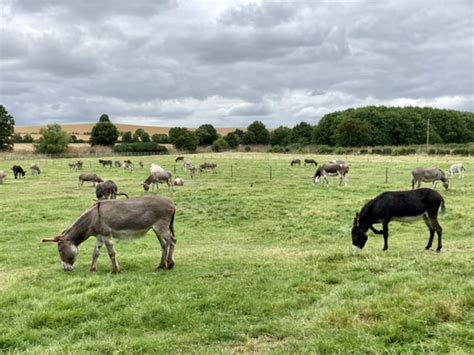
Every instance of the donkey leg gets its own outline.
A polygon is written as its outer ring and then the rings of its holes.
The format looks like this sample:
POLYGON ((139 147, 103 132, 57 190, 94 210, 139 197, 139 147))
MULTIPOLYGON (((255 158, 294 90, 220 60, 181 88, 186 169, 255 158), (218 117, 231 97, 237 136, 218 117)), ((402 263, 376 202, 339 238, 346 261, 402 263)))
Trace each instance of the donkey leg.
POLYGON ((176 240, 174 236, 171 232, 168 232, 170 240, 169 244, 169 248, 167 258, 167 265, 168 269, 172 269, 173 268, 175 264, 174 257, 174 251, 176 243, 176 240))
POLYGON ((113 244, 112 238, 110 237, 106 237, 108 238, 103 238, 103 240, 107 248, 109 256, 111 260, 112 266, 112 273, 119 273, 120 269, 118 264, 117 257, 113 244))
POLYGON ((100 250, 103 244, 103 242, 101 238, 99 237, 97 237, 97 239, 93 254, 92 263, 91 262, 90 272, 95 272, 97 269, 97 265, 98 259, 100 255, 100 250))
POLYGON ((157 269, 165 269, 168 267, 167 262, 169 243, 167 243, 166 235, 167 233, 166 229, 159 225, 152 227, 159 241, 161 246, 162 252, 160 263, 157 269))
POLYGON ((383 232, 384 244, 383 251, 389 250, 388 249, 388 222, 383 222, 383 232))
POLYGON ((436 231, 436 232, 438 236, 438 243, 436 251, 439 252, 441 252, 442 248, 442 228, 438 222, 437 219, 437 217, 436 216, 431 218, 431 223, 436 231))
POLYGON ((430 220, 426 214, 423 216, 424 221, 428 228, 430 233, 428 243, 425 248, 427 250, 431 249, 435 231, 430 220))

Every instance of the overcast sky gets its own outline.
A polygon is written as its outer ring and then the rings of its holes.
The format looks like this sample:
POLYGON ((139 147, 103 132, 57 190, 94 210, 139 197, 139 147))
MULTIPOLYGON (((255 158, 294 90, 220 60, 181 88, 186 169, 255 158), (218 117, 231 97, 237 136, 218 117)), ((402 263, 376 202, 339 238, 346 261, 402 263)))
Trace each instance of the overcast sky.
POLYGON ((351 107, 371 105, 405 106, 413 105, 474 111, 474 0, 312 1, 175 0, 0 0, 0 101, 15 118, 18 126, 52 123, 95 123, 102 113, 107 113, 114 123, 137 123, 147 125, 196 127, 207 122, 217 127, 245 127, 256 119, 263 121, 268 127, 293 126, 302 121, 314 124, 326 113, 351 107))

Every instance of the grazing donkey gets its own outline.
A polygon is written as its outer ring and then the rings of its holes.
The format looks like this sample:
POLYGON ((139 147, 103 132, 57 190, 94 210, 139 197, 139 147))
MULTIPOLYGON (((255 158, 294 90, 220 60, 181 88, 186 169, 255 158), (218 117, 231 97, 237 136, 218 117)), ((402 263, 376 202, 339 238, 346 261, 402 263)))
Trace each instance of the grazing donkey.
POLYGON ((420 218, 423 218, 430 232, 428 243, 425 249, 431 248, 435 232, 438 234, 438 240, 437 251, 440 252, 442 248, 442 228, 438 222, 437 218, 440 207, 442 212, 446 211, 444 200, 438 192, 428 188, 422 188, 418 190, 390 192, 384 192, 364 205, 360 212, 355 215, 352 231, 352 243, 355 249, 362 250, 368 240, 367 233, 369 228, 376 234, 382 234, 384 238, 384 251, 388 250, 388 224, 393 220, 404 222, 410 222, 420 218), (383 231, 376 230, 372 225, 376 223, 382 223, 383 231))
POLYGON ((296 165, 300 166, 301 164, 301 160, 299 159, 294 159, 290 162, 290 166, 296 166, 296 165))
POLYGON ((153 163, 152 162, 150 169, 150 174, 152 174, 160 172, 165 172, 165 171, 160 165, 153 163))
POLYGON ((133 170, 133 165, 126 162, 124 162, 121 167, 125 173, 125 171, 127 171, 132 172, 133 170))
POLYGON ((175 160, 175 162, 182 161, 184 161, 184 157, 182 156, 178 156, 175 160))
POLYGON ((16 179, 21 179, 22 177, 24 178, 26 173, 21 166, 16 165, 12 165, 14 166, 10 169, 13 171, 14 177, 16 179))
POLYGON ((183 167, 184 169, 189 171, 191 179, 193 179, 194 178, 196 173, 196 169, 193 163, 191 162, 189 162, 183 161, 183 167))
POLYGON ((123 165, 122 164, 120 160, 116 160, 114 163, 115 168, 119 168, 123 165))
POLYGON ((95 187, 97 182, 98 183, 104 182, 100 177, 95 174, 80 174, 79 177, 79 187, 82 187, 85 181, 86 182, 92 182, 94 187, 95 187))
POLYGON ((162 253, 159 269, 172 269, 175 264, 173 256, 176 242, 174 230, 175 205, 169 199, 158 196, 147 196, 122 200, 114 200, 100 201, 89 208, 68 228, 55 238, 43 239, 43 242, 52 242, 57 243, 62 265, 64 271, 72 271, 78 256, 80 245, 91 236, 95 236, 97 240, 93 254, 90 271, 94 273, 97 269, 97 263, 102 245, 105 244, 112 263, 112 272, 117 274, 120 270, 113 243, 113 238, 122 239, 136 239, 145 235, 150 229, 154 231, 161 245, 162 253))
POLYGON ((109 166, 111 169, 113 165, 113 161, 111 160, 105 160, 99 159, 99 163, 102 164, 103 167, 109 166))
POLYGON ((309 165, 307 164, 317 166, 317 162, 313 159, 304 159, 304 166, 309 165))
POLYGON ((200 173, 211 171, 214 173, 216 173, 216 170, 215 170, 217 166, 215 163, 209 163, 205 162, 199 166, 199 169, 200 173))
POLYGON ((165 183, 168 185, 169 189, 170 190, 174 192, 173 183, 173 176, 171 172, 167 171, 162 171, 164 172, 156 172, 152 174, 145 180, 143 184, 139 185, 144 187, 144 191, 149 191, 150 185, 152 186, 152 192, 153 190, 156 185, 157 191, 159 188, 159 183, 165 183))
POLYGON ((449 186, 449 181, 442 170, 437 168, 430 168, 426 169, 422 168, 417 168, 412 171, 412 190, 415 189, 415 184, 417 184, 417 188, 420 188, 422 182, 432 182, 432 188, 435 189, 438 181, 442 181, 445 189, 447 190, 449 186))
POLYGON ((116 199, 117 196, 124 196, 127 198, 129 198, 127 194, 125 193, 119 193, 118 191, 118 187, 115 182, 111 181, 112 180, 108 180, 102 183, 98 183, 96 186, 96 197, 100 200, 104 199, 107 200, 112 199, 116 199))
POLYGON ((344 182, 344 186, 348 185, 347 184, 347 178, 346 176, 349 171, 349 166, 338 163, 333 164, 324 164, 319 166, 315 172, 313 179, 313 184, 315 185, 319 183, 322 176, 326 184, 328 188, 328 181, 327 176, 340 176, 340 187, 344 182))
POLYGON ((462 163, 458 163, 458 164, 452 164, 448 171, 448 177, 454 176, 455 172, 459 174, 459 178, 464 178, 465 170, 465 168, 463 164, 462 163))
POLYGON ((32 175, 38 175, 42 172, 41 171, 38 164, 36 163, 32 163, 30 166, 31 171, 32 175))

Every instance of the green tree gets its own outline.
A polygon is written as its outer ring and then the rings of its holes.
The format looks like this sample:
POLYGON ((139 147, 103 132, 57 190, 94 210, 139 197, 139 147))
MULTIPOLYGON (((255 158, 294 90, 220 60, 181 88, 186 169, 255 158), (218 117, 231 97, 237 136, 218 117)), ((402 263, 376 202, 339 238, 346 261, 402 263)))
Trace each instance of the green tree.
POLYGON ((253 131, 249 131, 245 132, 242 139, 242 143, 248 145, 252 145, 257 144, 257 142, 255 134, 253 131))
POLYGON ((99 119, 99 122, 111 122, 108 115, 106 114, 102 114, 99 119))
POLYGON ((230 149, 230 147, 226 140, 223 138, 219 138, 215 140, 212 145, 212 150, 215 152, 221 152, 226 151, 230 149))
POLYGON ((199 141, 199 145, 202 146, 211 145, 218 137, 218 135, 216 129, 210 124, 204 124, 199 127, 196 131, 196 136, 198 137, 199 141))
POLYGON ((312 140, 313 144, 335 146, 334 136, 335 130, 340 121, 342 117, 342 112, 335 112, 333 113, 327 114, 322 117, 317 126, 313 128, 312 136, 312 140))
POLYGON ((372 132, 372 127, 369 122, 362 121, 352 117, 345 117, 338 126, 335 133, 335 140, 337 145, 346 146, 361 146, 370 145, 372 132))
POLYGON ((237 147, 240 144, 241 140, 238 135, 233 132, 229 132, 225 137, 224 135, 224 140, 228 143, 229 147, 233 149, 237 147))
POLYGON ((121 142, 124 143, 133 143, 133 139, 131 131, 127 131, 122 134, 121 142))
POLYGON ((12 139, 14 134, 14 128, 15 122, 13 116, 10 115, 3 105, 0 105, 0 151, 9 151, 13 149, 13 143, 12 139))
POLYGON ((25 134, 23 138, 23 142, 28 143, 33 143, 34 141, 33 137, 28 133, 26 134, 25 134))
POLYGON ((12 138, 13 143, 22 143, 23 141, 23 139, 21 135, 22 134, 16 133, 15 132, 12 138))
POLYGON ((149 134, 141 128, 138 128, 133 135, 133 141, 136 142, 150 142, 151 140, 149 134))
POLYGON ((311 143, 312 137, 312 126, 306 122, 303 121, 292 128, 291 133, 291 142, 294 143, 298 143, 302 145, 308 145, 311 143))
POLYGON ((159 134, 157 133, 152 135, 151 140, 154 142, 164 144, 170 143, 170 139, 169 139, 168 135, 164 134, 159 134))
MULTIPOLYGON (((254 121, 253 123, 248 126, 247 130, 246 135, 250 132, 252 132, 255 139, 255 143, 254 144, 269 144, 270 140, 270 134, 265 125, 260 121, 254 121)), ((251 144, 253 143, 245 143, 245 135, 244 138, 244 143, 247 144, 251 144)))
POLYGON ((180 136, 188 133, 188 129, 187 128, 179 127, 174 127, 169 130, 169 138, 171 143, 175 145, 177 140, 180 136))
POLYGON ((119 136, 119 133, 115 125, 111 122, 107 114, 102 114, 100 118, 98 123, 93 127, 91 132, 90 143, 92 146, 97 145, 109 146, 113 146, 116 142, 119 136))
POLYGON ((236 135, 240 140, 241 142, 245 133, 244 131, 240 129, 237 129, 232 132, 232 133, 236 135))
POLYGON ((195 133, 185 129, 185 130, 182 134, 177 137, 174 144, 177 149, 179 149, 194 152, 197 148, 199 140, 195 133))
POLYGON ((289 127, 280 126, 271 132, 270 137, 270 142, 272 146, 278 145, 283 147, 289 144, 290 144, 290 136, 292 132, 292 131, 289 127))
POLYGON ((41 136, 36 144, 34 143, 35 150, 40 153, 47 154, 56 154, 65 152, 68 148, 68 144, 70 143, 70 137, 68 133, 62 130, 61 126, 57 124, 47 125, 47 128, 42 128, 40 131, 41 136))

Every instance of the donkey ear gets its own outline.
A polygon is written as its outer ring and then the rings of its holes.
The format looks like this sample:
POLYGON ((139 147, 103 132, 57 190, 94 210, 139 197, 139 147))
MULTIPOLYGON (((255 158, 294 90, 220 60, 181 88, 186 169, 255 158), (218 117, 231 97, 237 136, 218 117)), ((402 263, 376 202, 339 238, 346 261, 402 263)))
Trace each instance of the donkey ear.
POLYGON ((359 213, 357 212, 353 221, 353 225, 354 227, 358 225, 358 221, 359 213))
POLYGON ((58 243, 59 240, 61 236, 55 236, 57 237, 44 239, 43 238, 42 242, 47 242, 58 243))

